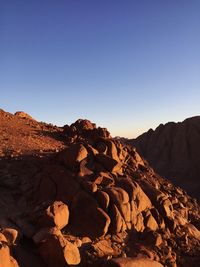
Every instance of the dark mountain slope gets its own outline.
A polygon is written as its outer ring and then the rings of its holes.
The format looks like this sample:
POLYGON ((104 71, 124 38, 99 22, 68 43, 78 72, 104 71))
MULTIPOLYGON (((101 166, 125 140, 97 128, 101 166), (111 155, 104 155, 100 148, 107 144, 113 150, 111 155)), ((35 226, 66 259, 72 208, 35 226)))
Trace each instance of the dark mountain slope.
POLYGON ((139 152, 159 174, 169 179, 176 184, 180 186, 193 196, 200 199, 200 115, 195 117, 189 118, 180 123, 176 123, 170 122, 164 125, 162 124, 157 127, 154 132, 152 129, 136 138, 128 141, 128 143, 136 147, 139 152))

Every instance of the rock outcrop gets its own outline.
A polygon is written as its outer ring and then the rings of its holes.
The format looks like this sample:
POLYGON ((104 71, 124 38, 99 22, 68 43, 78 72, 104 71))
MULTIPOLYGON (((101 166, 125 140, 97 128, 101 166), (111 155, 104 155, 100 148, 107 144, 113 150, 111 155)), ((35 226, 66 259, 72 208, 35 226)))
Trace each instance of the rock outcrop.
POLYGON ((200 208, 196 201, 187 195, 185 191, 156 174, 148 164, 137 152, 133 147, 123 144, 118 140, 112 139, 108 131, 95 125, 87 120, 79 120, 72 125, 63 127, 62 137, 65 141, 65 145, 62 151, 45 155, 44 153, 37 155, 33 154, 14 157, 5 157, 0 160, 1 177, 0 182, 0 240, 0 266, 7 267, 22 266, 33 267, 65 267, 69 266, 92 267, 117 266, 121 267, 138 266, 197 267, 200 260, 200 208))
POLYGON ((17 113, 16 111, 14 115, 24 119, 34 120, 30 115, 22 111, 17 111, 17 113))
POLYGON ((160 124, 154 131, 151 129, 147 132, 134 139, 126 141, 126 142, 135 146, 137 150, 149 163, 155 170, 156 172, 170 180, 177 185, 180 186, 193 196, 200 200, 200 163, 200 119, 200 115, 195 117, 189 118, 180 123, 176 123, 170 122, 164 125, 160 124))

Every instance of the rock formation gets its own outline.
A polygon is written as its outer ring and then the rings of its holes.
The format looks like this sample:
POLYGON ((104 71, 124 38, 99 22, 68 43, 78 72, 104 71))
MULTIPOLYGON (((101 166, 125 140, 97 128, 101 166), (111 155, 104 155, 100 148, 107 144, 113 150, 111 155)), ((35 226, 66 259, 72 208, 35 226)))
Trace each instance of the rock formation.
POLYGON ((162 124, 157 127, 154 131, 151 129, 147 132, 139 136, 138 138, 130 140, 126 143, 132 144, 137 150, 159 174, 169 179, 177 185, 183 188, 194 197, 198 198, 200 200, 200 152, 200 116, 196 116, 185 120, 180 123, 175 123, 171 122, 164 125, 162 124))
POLYGON ((17 111, 14 115, 19 117, 22 118, 32 120, 34 120, 30 115, 22 111, 17 111))
MULTIPOLYGON (((77 266, 84 267, 88 266, 95 267, 113 266, 124 267, 134 266, 157 267, 165 266, 170 267, 197 267, 200 260, 200 208, 196 201, 188 196, 186 192, 155 173, 145 160, 137 153, 136 149, 113 139, 105 128, 97 128, 96 125, 86 120, 79 120, 69 126, 65 125, 62 129, 54 127, 54 132, 59 133, 63 147, 48 154, 33 150, 18 154, 14 153, 16 147, 12 147, 14 155, 4 153, 0 161, 0 267, 54 267, 77 266)), ((14 132, 10 139, 15 138, 14 132)), ((56 140, 54 145, 60 143, 56 140)), ((46 137, 46 132, 41 137, 46 137)), ((26 123, 28 119, 22 119, 26 123)), ((35 149, 35 139, 33 145, 35 149)))

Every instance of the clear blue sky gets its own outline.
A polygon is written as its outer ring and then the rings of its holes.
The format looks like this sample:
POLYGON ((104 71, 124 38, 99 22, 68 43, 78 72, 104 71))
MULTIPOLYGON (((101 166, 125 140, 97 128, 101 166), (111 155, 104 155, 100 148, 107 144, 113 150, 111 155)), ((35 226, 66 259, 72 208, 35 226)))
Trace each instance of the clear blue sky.
POLYGON ((0 107, 10 112, 23 109, 37 119, 59 125, 70 124, 79 118, 87 118, 101 126, 107 127, 111 132, 113 136, 118 135, 129 137, 133 137, 144 131, 156 127, 160 122, 175 121, 180 121, 190 116, 199 115, 200 105, 200 0, 195 0, 59 0, 0 0, 0 107))

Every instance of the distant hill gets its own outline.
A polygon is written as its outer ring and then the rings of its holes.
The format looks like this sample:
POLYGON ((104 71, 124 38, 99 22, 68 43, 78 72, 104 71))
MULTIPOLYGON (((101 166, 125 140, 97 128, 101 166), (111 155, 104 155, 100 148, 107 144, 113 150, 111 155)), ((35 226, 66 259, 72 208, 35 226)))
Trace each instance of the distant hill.
POLYGON ((174 183, 182 187, 183 188, 194 197, 200 199, 200 129, 200 116, 195 116, 178 123, 170 122, 165 125, 161 124, 154 130, 150 129, 149 131, 144 133, 135 139, 127 141, 128 143, 134 145, 139 152, 159 174, 169 179, 174 183))
POLYGON ((31 116, 24 112, 19 111, 14 114, 12 114, 1 109, 0 110, 0 157, 9 156, 14 156, 28 154, 52 152, 56 150, 64 149, 64 137, 62 133, 63 129, 60 127, 55 126, 43 122, 39 122, 33 119, 31 116))

